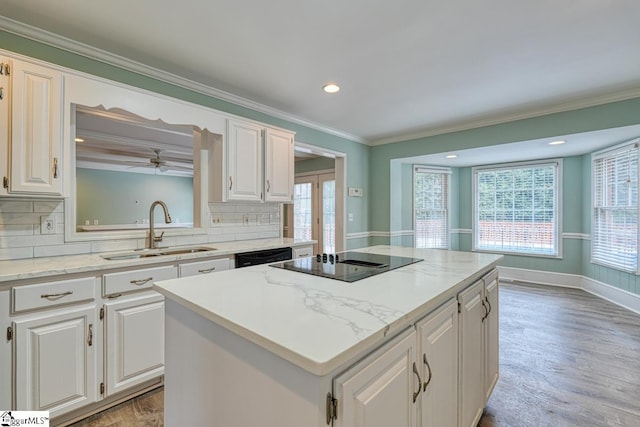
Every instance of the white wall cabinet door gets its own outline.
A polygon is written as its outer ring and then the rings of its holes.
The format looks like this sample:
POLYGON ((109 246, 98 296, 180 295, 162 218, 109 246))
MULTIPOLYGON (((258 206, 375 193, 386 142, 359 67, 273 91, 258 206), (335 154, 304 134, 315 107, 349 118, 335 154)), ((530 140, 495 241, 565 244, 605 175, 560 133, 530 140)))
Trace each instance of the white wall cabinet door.
POLYGON ((14 381, 17 410, 43 410, 50 411, 50 416, 54 417, 96 401, 98 395, 97 376, 97 342, 101 337, 96 327, 95 316, 96 311, 95 306, 90 308, 71 310, 61 314, 38 317, 29 316, 22 320, 15 320, 13 324, 15 342, 14 346, 15 377, 14 381))
POLYGON ((481 416, 485 403, 485 387, 484 318, 486 314, 484 299, 484 290, 483 281, 480 280, 459 294, 458 300, 461 305, 461 310, 459 319, 460 325, 460 364, 459 368, 460 384, 460 398, 459 427, 475 427, 481 416))
POLYGON ((227 201, 262 201, 263 195, 263 148, 262 127, 256 124, 233 120, 228 120, 227 143, 227 201))
POLYGON ((422 364, 421 368, 423 384, 419 415, 419 426, 424 427, 457 427, 458 395, 458 343, 459 335, 457 301, 452 300, 417 324, 420 352, 418 356, 418 362, 422 364))
POLYGON ((105 303, 106 352, 105 363, 106 390, 104 395, 108 396, 135 385, 162 375, 164 371, 164 297, 156 292, 148 292, 143 295, 128 297, 122 300, 105 303))
POLYGON ((488 400, 499 378, 499 294, 498 277, 497 272, 494 272, 484 278, 485 290, 485 302, 487 306, 488 313, 485 319, 485 357, 486 363, 485 370, 486 374, 485 393, 485 405, 488 400))
POLYGON ((270 202, 291 202, 293 198, 294 162, 294 134, 280 130, 266 128, 265 140, 265 201, 270 202))
POLYGON ((385 346, 344 374, 334 380, 334 397, 339 401, 337 418, 333 422, 333 427, 383 427, 396 426, 411 427, 416 426, 416 408, 412 397, 413 393, 417 393, 421 385, 417 378, 415 358, 416 346, 416 331, 412 328, 385 346))
POLYGON ((62 73, 45 67, 15 60, 9 74, 12 80, 11 106, 10 170, 9 193, 26 194, 62 195, 62 146, 61 142, 62 118, 62 73))
POLYGON ((9 173, 9 152, 10 128, 9 124, 10 116, 10 108, 11 86, 10 73, 12 68, 8 58, 0 56, 0 181, 0 195, 5 195, 8 193, 9 173))

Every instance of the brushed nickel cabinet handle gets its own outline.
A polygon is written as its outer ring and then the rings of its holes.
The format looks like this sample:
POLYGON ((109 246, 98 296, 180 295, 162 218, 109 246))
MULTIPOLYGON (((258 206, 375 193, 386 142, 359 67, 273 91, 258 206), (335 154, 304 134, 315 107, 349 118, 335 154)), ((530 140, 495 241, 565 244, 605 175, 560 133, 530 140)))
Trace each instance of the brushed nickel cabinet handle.
POLYGON ((423 353, 423 364, 426 365, 428 374, 428 378, 423 384, 423 391, 426 392, 427 387, 431 381, 432 377, 432 372, 429 364, 427 358, 426 353, 423 353))
POLYGON ((209 273, 215 271, 216 268, 214 267, 213 267, 206 269, 201 269, 197 271, 200 273, 204 273, 202 274, 209 273))
POLYGON ((93 338, 93 325, 91 324, 89 324, 89 328, 88 345, 91 346, 92 346, 93 338))
POLYGON ((45 299, 52 298, 58 298, 73 294, 73 291, 66 291, 66 292, 51 294, 43 294, 42 293, 41 298, 45 299))
POLYGON ((54 171, 53 178, 57 179, 58 177, 58 160, 59 159, 55 158, 53 160, 54 171))
POLYGON ((152 280, 153 280, 153 277, 147 277, 149 278, 135 280, 131 280, 130 283, 136 285, 142 285, 147 283, 152 280))
POLYGON ((422 381, 417 368, 416 365, 415 360, 413 363, 413 373, 417 376, 418 380, 418 390, 415 392, 413 392, 413 403, 415 403, 419 394, 420 394, 421 390, 422 381))
POLYGON ((233 189, 232 188, 233 183, 232 178, 233 177, 229 176, 229 190, 233 189))
POLYGON ((270 192, 270 180, 267 179, 267 192, 270 192))

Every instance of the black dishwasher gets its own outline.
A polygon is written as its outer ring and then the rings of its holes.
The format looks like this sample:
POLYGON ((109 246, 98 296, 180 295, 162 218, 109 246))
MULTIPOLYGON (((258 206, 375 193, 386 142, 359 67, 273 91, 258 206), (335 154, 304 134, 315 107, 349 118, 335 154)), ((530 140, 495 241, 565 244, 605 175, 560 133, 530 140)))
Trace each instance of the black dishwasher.
POLYGON ((292 248, 288 247, 283 248, 273 249, 241 253, 235 254, 235 267, 238 268, 281 261, 290 260, 292 259, 292 248))

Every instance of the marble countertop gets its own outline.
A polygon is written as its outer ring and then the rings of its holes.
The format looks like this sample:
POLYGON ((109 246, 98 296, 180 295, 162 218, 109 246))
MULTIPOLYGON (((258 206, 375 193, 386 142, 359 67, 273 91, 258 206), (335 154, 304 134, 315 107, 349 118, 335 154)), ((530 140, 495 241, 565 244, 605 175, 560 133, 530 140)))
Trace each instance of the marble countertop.
POLYGON ((153 287, 168 299, 177 302, 194 312, 316 375, 326 375, 361 356, 433 310, 496 266, 501 259, 502 255, 384 246, 375 246, 357 251, 420 258, 424 261, 352 283, 348 283, 262 265, 220 272, 214 275, 196 276, 159 282, 153 287))
POLYGON ((200 247, 209 247, 217 249, 212 251, 175 255, 166 255, 144 258, 113 260, 106 260, 100 255, 106 255, 110 253, 47 257, 0 261, 0 287, 8 282, 27 279, 35 279, 68 274, 72 274, 118 268, 151 266, 155 264, 194 259, 234 255, 232 254, 257 250, 302 246, 311 244, 314 242, 287 238, 273 238, 194 245, 200 247))

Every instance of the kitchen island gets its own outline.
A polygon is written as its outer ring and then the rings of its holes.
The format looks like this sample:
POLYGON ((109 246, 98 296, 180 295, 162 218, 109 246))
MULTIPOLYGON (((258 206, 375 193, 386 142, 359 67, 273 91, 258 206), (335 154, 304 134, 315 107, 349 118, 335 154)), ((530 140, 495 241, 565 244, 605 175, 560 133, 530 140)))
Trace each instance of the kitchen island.
MULTIPOLYGON (((157 282, 153 288, 166 297, 165 384, 165 425, 266 426, 384 425, 387 416, 397 425, 417 425, 415 421, 429 418, 424 407, 428 405, 425 367, 431 377, 439 363, 438 354, 422 368, 422 349, 429 344, 420 342, 417 329, 429 315, 449 316, 439 334, 448 337, 446 350, 457 354, 445 354, 454 390, 446 389, 454 401, 449 403, 456 415, 469 399, 459 403, 457 382, 467 382, 464 356, 458 366, 458 324, 470 323, 471 329, 461 339, 460 351, 488 353, 486 323, 489 312, 488 285, 495 282, 494 317, 497 328, 497 278, 495 268, 502 257, 497 255, 384 246, 377 246, 357 251, 378 254, 420 258, 424 261, 351 283, 308 275, 263 265, 218 273, 214 279, 203 276, 157 282), (376 384, 377 389, 363 386, 352 391, 353 379, 381 365, 367 384, 376 384), (382 408, 379 396, 392 398, 382 408), (417 396, 424 387, 425 391, 416 405, 417 396), (466 349, 465 339, 476 347, 466 349), (475 322, 473 313, 480 314, 475 322)), ((473 354, 473 360, 482 360, 481 369, 489 358, 473 354)), ((483 371, 481 383, 486 383, 483 371)))

